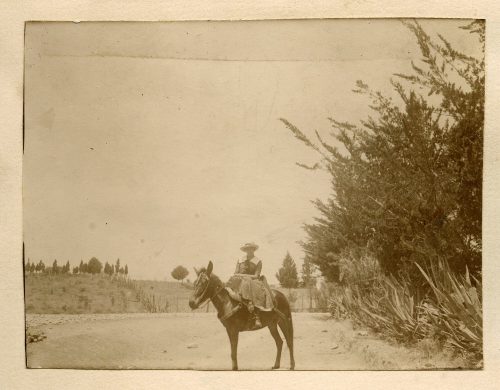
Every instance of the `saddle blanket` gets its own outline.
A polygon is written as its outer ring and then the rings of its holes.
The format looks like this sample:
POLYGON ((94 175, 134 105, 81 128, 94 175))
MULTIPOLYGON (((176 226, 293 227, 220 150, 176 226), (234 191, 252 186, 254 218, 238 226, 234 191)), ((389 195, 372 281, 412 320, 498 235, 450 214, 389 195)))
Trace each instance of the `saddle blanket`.
POLYGON ((233 275, 226 284, 226 287, 230 288, 231 290, 245 300, 250 300, 256 308, 266 311, 270 311, 274 308, 274 304, 272 294, 268 287, 264 277, 262 276, 258 279, 253 279, 249 276, 233 275))

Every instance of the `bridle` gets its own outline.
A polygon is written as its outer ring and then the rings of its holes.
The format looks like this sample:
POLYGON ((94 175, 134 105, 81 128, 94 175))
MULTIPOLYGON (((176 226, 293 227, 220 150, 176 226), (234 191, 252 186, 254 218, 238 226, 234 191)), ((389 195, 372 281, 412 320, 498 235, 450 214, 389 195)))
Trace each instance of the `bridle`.
POLYGON ((219 305, 213 300, 219 293, 225 289, 224 284, 222 284, 216 287, 214 293, 209 297, 205 297, 210 286, 212 280, 209 275, 204 274, 208 279, 207 284, 199 298, 203 298, 198 305, 196 309, 204 309, 202 308, 207 307, 211 300, 218 313, 218 317, 220 321, 224 324, 226 320, 230 317, 237 311, 241 308, 241 302, 234 308, 228 310, 224 310, 221 305, 221 300, 219 297, 219 305), (206 304, 202 304, 206 301, 206 304))
MULTIPOLYGON (((207 301, 207 305, 210 300, 212 300, 216 295, 220 294, 218 293, 224 289, 224 287, 223 286, 219 286, 211 296, 207 298, 204 298, 199 304, 198 308, 206 301, 207 301)), ((206 294, 210 285, 211 280, 209 276, 207 275, 208 280, 205 288, 200 296, 201 297, 203 298, 206 294)))

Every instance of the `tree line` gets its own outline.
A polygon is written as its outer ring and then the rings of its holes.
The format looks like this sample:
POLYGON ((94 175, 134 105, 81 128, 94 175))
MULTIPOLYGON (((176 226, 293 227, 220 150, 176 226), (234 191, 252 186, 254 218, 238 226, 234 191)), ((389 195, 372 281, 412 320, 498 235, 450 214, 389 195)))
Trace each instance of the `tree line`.
POLYGON ((128 264, 122 265, 121 266, 119 258, 114 264, 106 262, 104 268, 102 264, 96 257, 92 257, 87 263, 81 260, 80 264, 71 268, 69 261, 68 261, 62 266, 58 265, 57 259, 54 260, 51 266, 46 266, 42 259, 36 264, 29 259, 25 266, 25 272, 31 274, 35 273, 48 274, 70 274, 71 272, 74 274, 100 274, 102 271, 109 276, 115 275, 128 275, 128 264))

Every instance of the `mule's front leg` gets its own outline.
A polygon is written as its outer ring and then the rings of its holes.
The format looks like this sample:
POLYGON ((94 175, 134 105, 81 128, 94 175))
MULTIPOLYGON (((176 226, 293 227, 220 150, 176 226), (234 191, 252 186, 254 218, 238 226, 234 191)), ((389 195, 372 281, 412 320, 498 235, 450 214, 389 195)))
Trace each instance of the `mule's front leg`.
POLYGON ((232 370, 238 370, 237 357, 237 349, 239 332, 227 328, 227 332, 229 337, 231 348, 231 350, 232 370))

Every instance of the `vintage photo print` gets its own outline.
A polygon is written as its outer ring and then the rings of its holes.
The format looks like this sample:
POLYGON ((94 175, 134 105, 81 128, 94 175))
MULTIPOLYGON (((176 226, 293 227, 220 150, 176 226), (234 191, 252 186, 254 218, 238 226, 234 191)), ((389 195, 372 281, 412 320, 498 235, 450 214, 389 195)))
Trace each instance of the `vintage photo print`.
POLYGON ((23 255, 27 368, 226 370, 477 370, 483 369, 482 210, 484 101, 485 97, 485 21, 469 19, 370 19, 141 22, 27 22, 25 28, 23 168, 23 255))

